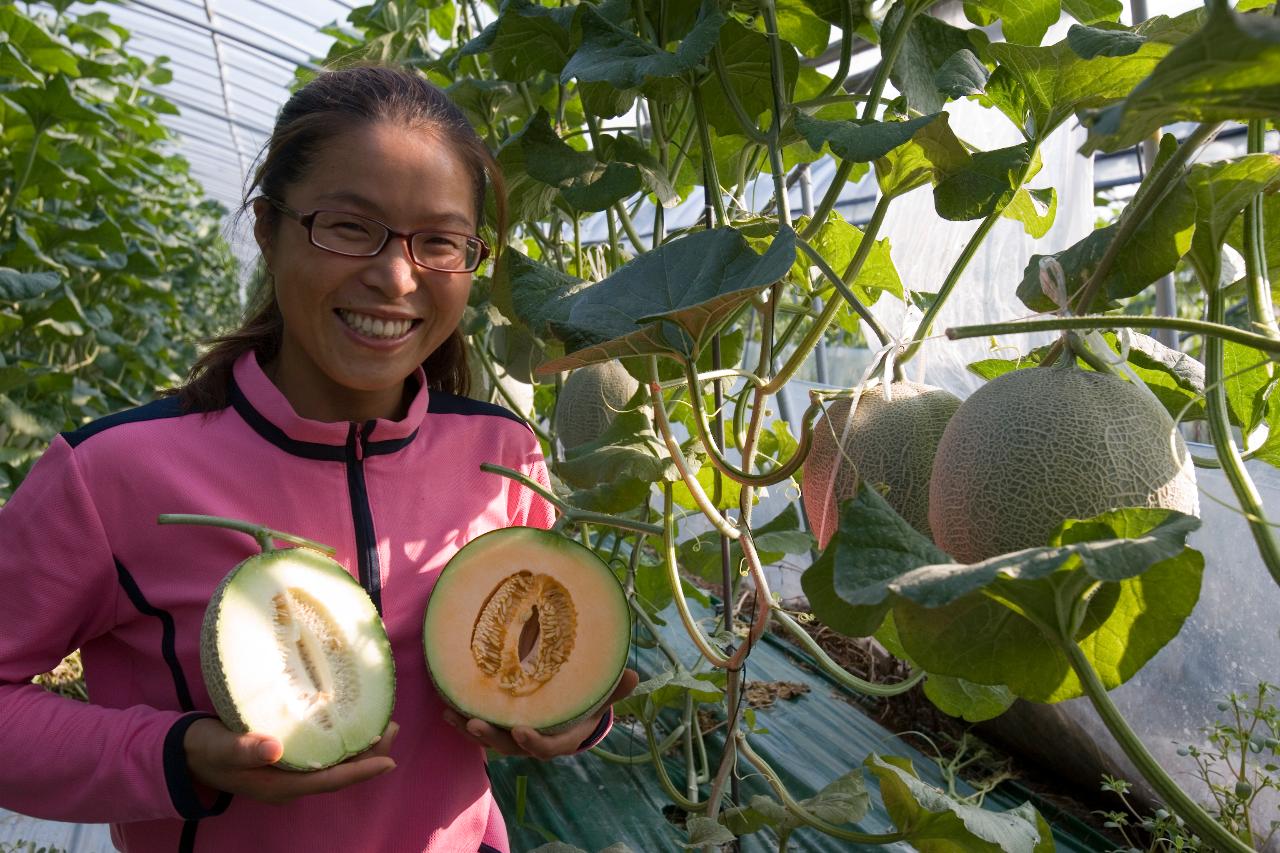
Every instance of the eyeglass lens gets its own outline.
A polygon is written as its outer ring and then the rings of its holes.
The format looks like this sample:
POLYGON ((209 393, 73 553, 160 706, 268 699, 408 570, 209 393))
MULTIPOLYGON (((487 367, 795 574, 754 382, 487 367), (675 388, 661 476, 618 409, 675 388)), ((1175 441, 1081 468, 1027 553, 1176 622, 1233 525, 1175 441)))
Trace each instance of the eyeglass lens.
MULTIPOLYGON (((318 211, 312 221, 311 234, 312 241, 321 248, 348 255, 371 255, 380 251, 388 236, 388 229, 380 223, 354 214, 332 211, 318 211)), ((415 232, 410 239, 411 255, 419 264, 442 270, 464 270, 472 267, 478 262, 479 244, 460 235, 443 232, 415 232)))

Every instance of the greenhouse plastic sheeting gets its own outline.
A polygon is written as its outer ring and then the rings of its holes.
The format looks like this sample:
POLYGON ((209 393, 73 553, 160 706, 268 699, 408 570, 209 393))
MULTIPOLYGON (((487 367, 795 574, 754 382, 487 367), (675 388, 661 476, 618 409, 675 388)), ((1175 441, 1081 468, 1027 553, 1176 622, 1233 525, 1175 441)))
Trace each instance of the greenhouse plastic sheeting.
MULTIPOLYGON (((664 807, 671 807, 650 764, 620 765, 586 754, 544 762, 528 759, 502 758, 491 761, 489 775, 506 819, 514 853, 523 853, 556 839, 593 853, 621 841, 637 853, 657 853, 681 850, 687 835, 664 817, 664 807), (524 776, 526 791, 522 820, 517 820, 517 785, 524 776)), ((910 758, 919 777, 935 785, 946 786, 933 761, 869 718, 857 704, 859 697, 805 663, 805 655, 784 642, 768 636, 750 655, 744 674, 747 681, 789 681, 807 684, 808 693, 757 711, 755 722, 769 733, 751 736, 752 747, 778 771, 797 800, 814 794, 832 781, 858 767, 869 752, 910 758)), ((1037 802, 1043 816, 1052 824, 1057 851, 1108 851, 1115 845, 1073 817, 1061 815, 1037 802)), ((789 849, 799 851, 873 850, 900 853, 916 849, 906 844, 861 847, 803 827, 791 834, 789 849)), ((855 828, 868 834, 896 831, 879 797, 877 785, 867 773, 872 806, 855 828)), ((647 752, 643 734, 619 725, 603 745, 616 754, 638 755, 647 752)), ((675 613, 668 611, 664 638, 687 664, 698 658, 675 613)), ((633 648, 631 666, 648 678, 670 667, 659 651, 633 648)), ((772 792, 750 765, 740 761, 741 801, 772 792)), ((985 798, 984 807, 1001 811, 1014 807, 1028 798, 1002 786, 985 798)), ((767 830, 742 837, 742 853, 776 850, 776 838, 767 830)), ((684 761, 668 758, 668 772, 677 787, 683 789, 684 761)), ((712 765, 718 760, 720 741, 707 740, 712 765)), ((959 782, 961 794, 973 790, 959 782)), ((711 611, 703 611, 706 626, 711 611)))

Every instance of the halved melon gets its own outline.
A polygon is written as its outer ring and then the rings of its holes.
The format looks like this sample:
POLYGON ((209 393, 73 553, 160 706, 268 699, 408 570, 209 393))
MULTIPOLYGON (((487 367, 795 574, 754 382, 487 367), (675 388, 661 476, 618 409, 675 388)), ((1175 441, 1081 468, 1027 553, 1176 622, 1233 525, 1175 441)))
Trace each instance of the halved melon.
POLYGON ((465 545, 444 567, 430 598, 424 620, 423 641, 430 676, 443 700, 465 717, 477 717, 500 727, 530 726, 547 735, 561 732, 599 711, 617 685, 628 661, 631 621, 624 592, 612 570, 588 548, 547 530, 514 526, 485 533, 465 545))
POLYGON ((207 607, 201 634, 201 664, 206 685, 221 721, 232 731, 265 733, 281 740, 284 750, 278 768, 303 771, 325 768, 366 750, 379 739, 390 718, 394 703, 395 677, 390 645, 381 618, 365 590, 338 563, 307 547, 268 550, 239 563, 219 585, 207 607))

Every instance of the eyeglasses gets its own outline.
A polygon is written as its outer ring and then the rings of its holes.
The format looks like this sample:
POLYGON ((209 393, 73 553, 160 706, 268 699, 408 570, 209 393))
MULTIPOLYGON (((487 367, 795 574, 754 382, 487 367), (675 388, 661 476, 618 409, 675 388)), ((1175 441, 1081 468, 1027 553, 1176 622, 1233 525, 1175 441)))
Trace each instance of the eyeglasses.
POLYGON ((378 255, 392 236, 407 240, 412 261, 423 268, 445 272, 474 272, 490 253, 490 247, 479 237, 456 232, 435 230, 398 232, 378 220, 345 211, 317 210, 304 214, 273 198, 260 196, 276 209, 298 222, 308 230, 310 243, 318 248, 340 255, 354 257, 372 257, 378 255))

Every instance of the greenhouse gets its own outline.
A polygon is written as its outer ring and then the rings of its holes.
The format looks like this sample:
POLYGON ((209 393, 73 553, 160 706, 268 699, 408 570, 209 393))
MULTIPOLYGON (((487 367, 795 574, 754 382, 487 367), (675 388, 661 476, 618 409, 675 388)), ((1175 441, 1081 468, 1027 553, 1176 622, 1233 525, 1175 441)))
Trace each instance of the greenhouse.
POLYGON ((0 816, 0 853, 294 850, 591 853, 886 850, 931 853, 1280 853, 1280 289, 1280 7, 1262 0, 0 0, 0 816))

